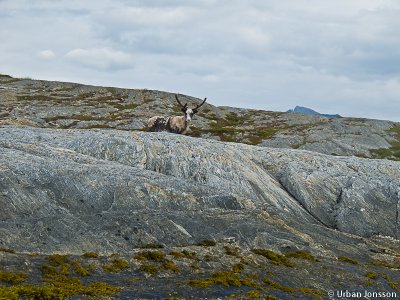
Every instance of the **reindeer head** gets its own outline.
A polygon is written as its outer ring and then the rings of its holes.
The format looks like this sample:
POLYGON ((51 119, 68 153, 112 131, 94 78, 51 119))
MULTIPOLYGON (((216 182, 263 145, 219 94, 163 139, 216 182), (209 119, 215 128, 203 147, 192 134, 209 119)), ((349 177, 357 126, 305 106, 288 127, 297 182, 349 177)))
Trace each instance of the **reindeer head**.
POLYGON ((184 105, 180 102, 177 95, 175 95, 175 97, 178 103, 181 107, 181 111, 185 114, 185 120, 188 122, 190 122, 193 116, 197 113, 198 113, 198 109, 205 103, 207 98, 204 99, 202 103, 198 105, 194 108, 192 109, 187 107, 187 103, 184 105))

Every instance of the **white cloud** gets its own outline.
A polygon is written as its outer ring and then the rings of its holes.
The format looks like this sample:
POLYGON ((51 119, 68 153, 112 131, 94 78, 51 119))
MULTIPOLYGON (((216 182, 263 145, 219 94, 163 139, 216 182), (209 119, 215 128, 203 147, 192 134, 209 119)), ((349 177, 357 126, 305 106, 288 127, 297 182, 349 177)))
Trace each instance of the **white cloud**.
POLYGON ((221 81, 220 80, 219 76, 212 74, 208 75, 205 76, 201 78, 203 79, 203 80, 207 82, 214 83, 221 81))
POLYGON ((252 27, 244 27, 239 29, 239 33, 243 41, 249 46, 253 48, 254 47, 257 49, 266 49, 270 43, 271 38, 268 34, 260 29, 252 27))
POLYGON ((95 84, 147 88, 181 92, 201 97, 208 96, 211 102, 217 105, 231 105, 279 110, 283 111, 296 105, 304 105, 330 113, 400 120, 400 101, 398 96, 400 77, 400 17, 400 2, 396 0, 265 0, 200 0, 196 1, 178 0, 90 0, 86 1, 70 0, 12 0, 0 1, 0 34, 3 38, 0 47, 0 72, 46 79, 61 79, 95 84))
POLYGON ((56 54, 51 50, 42 50, 44 51, 40 51, 38 54, 39 57, 45 60, 51 60, 55 58, 56 58, 56 54))
POLYGON ((74 49, 68 52, 65 56, 68 59, 72 61, 87 67, 103 70, 108 69, 122 69, 132 67, 132 59, 130 55, 123 52, 107 48, 93 48, 91 49, 74 49))

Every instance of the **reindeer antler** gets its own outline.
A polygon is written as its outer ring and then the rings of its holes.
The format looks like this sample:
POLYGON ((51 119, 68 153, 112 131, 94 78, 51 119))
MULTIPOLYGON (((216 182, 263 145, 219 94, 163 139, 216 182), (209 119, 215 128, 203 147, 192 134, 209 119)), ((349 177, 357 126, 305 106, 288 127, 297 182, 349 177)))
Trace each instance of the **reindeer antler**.
POLYGON ((186 109, 187 105, 187 103, 184 105, 182 105, 182 104, 179 100, 177 95, 175 93, 175 97, 178 103, 182 108, 182 109, 186 109))
POLYGON ((207 98, 204 98, 203 102, 195 107, 193 110, 194 111, 196 111, 197 112, 200 107, 206 102, 207 98))

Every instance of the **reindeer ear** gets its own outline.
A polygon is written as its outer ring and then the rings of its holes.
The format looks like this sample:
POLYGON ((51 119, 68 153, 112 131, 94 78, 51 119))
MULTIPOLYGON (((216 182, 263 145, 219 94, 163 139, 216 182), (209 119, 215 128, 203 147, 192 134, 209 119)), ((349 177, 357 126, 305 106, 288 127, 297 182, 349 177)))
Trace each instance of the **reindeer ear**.
POLYGON ((194 114, 198 113, 198 109, 195 108, 193 109, 192 110, 194 114))

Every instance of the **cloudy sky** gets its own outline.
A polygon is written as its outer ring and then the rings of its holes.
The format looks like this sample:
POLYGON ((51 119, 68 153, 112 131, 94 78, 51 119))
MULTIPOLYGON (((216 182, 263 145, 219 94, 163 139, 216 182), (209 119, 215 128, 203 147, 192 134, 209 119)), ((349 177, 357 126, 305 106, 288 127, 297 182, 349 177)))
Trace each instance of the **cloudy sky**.
POLYGON ((306 106, 324 113, 338 113, 345 116, 367 117, 400 121, 400 1, 396 0, 168 0, 99 0, 93 1, 65 0, 0 0, 0 73, 37 79, 58 80, 117 87, 154 89, 182 93, 201 98, 207 97, 212 104, 285 111, 297 105, 306 106))

